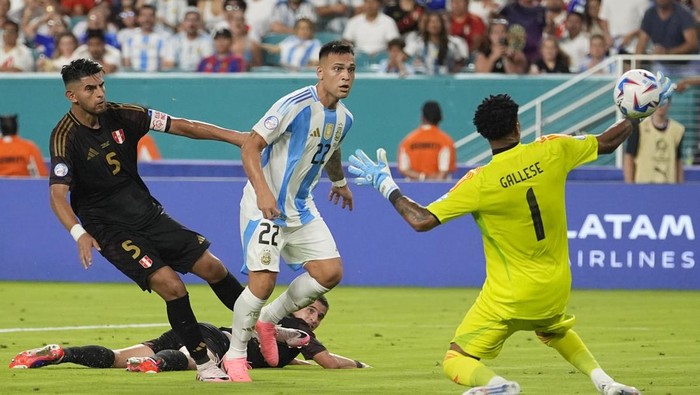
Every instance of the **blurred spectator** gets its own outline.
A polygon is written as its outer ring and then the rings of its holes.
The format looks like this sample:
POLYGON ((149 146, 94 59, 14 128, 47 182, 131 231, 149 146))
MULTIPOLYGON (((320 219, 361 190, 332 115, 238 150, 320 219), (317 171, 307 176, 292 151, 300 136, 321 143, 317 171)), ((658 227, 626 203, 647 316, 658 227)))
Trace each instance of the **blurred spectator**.
POLYGON ((290 34, 294 34, 294 26, 297 19, 306 18, 315 23, 317 18, 313 5, 305 0, 282 0, 276 4, 271 16, 270 31, 274 33, 290 34))
POLYGON ((603 27, 601 18, 599 17, 601 4, 601 0, 585 0, 584 13, 585 29, 591 36, 596 35, 602 35, 605 39, 606 47, 611 45, 611 41, 606 35, 607 33, 603 27))
POLYGON ((511 29, 517 25, 521 26, 524 30, 526 35, 526 42, 523 51, 529 63, 532 62, 537 58, 540 42, 546 25, 546 9, 538 4, 537 0, 518 0, 507 5, 501 10, 501 14, 508 22, 511 29))
POLYGON ((545 0, 543 3, 546 9, 546 24, 545 31, 547 35, 552 36, 558 39, 562 38, 565 32, 566 28, 565 24, 567 16, 567 9, 564 0, 545 0))
POLYGON ((60 34, 66 32, 70 23, 70 18, 64 16, 58 11, 58 7, 53 0, 49 0, 42 15, 31 20, 27 25, 23 26, 24 38, 28 45, 33 47, 36 53, 45 55, 47 57, 52 57, 55 49, 56 39, 60 34))
POLYGON ((530 74, 553 73, 570 73, 570 60, 567 54, 562 51, 559 47, 558 41, 553 37, 546 37, 542 39, 540 47, 540 56, 530 67, 530 74))
POLYGON ((154 139, 149 132, 140 139, 137 145, 137 160, 140 162, 149 162, 163 159, 154 139))
POLYGON ((527 72, 528 62, 523 51, 509 45, 508 34, 508 22, 503 19, 493 19, 488 27, 488 35, 487 39, 483 40, 481 47, 477 49, 475 63, 475 71, 482 73, 493 73, 522 74, 527 72))
POLYGON ((681 93, 683 92, 690 87, 696 86, 700 86, 700 76, 696 76, 692 77, 684 78, 677 83, 676 92, 681 93))
POLYGON ((10 0, 0 0, 0 26, 3 26, 4 22, 9 18, 9 15, 11 4, 10 0))
POLYGON ((309 0, 314 7, 315 12, 318 18, 316 22, 317 31, 326 31, 341 34, 346 26, 348 19, 354 15, 355 8, 363 4, 363 0, 309 0))
POLYGON ((395 21, 400 35, 404 36, 409 32, 418 30, 418 23, 425 11, 424 7, 416 2, 418 0, 391 0, 384 9, 384 13, 391 17, 395 21))
POLYGON ((57 37, 56 42, 56 50, 53 55, 52 58, 40 57, 37 63, 37 71, 50 72, 59 72, 63 66, 70 63, 72 60, 76 59, 76 50, 78 47, 78 40, 71 32, 64 32, 57 37))
POLYGON ((125 44, 129 39, 137 30, 136 13, 133 8, 124 8, 118 15, 118 22, 119 29, 116 34, 119 45, 117 48, 123 48, 125 44))
POLYGON ((85 58, 93 60, 101 64, 105 73, 108 74, 118 71, 121 63, 121 54, 119 50, 105 43, 104 35, 101 30, 88 30, 86 33, 86 43, 76 49, 76 58, 85 58))
MULTIPOLYGON (((590 36, 590 50, 581 67, 580 71, 582 72, 590 69, 608 59, 607 54, 607 47, 604 36, 598 34, 590 36)), ((616 65, 613 63, 610 64, 597 72, 599 74, 614 74, 616 71, 616 65)))
POLYGON ((232 50, 234 54, 238 55, 244 59, 248 68, 262 65, 262 49, 258 41, 251 37, 243 15, 236 15, 229 20, 230 30, 233 36, 232 50))
POLYGON ((314 23, 310 20, 306 18, 299 18, 295 24, 295 34, 287 37, 277 45, 266 44, 262 44, 263 48, 270 53, 280 53, 280 65, 285 68, 292 70, 298 70, 316 66, 319 62, 319 52, 322 45, 320 41, 314 37, 314 23))
POLYGON ((137 17, 139 27, 128 38, 124 43, 122 48, 123 62, 124 67, 132 71, 142 71, 151 72, 161 70, 162 57, 164 53, 168 38, 168 34, 154 32, 156 11, 153 6, 145 5, 138 10, 137 17))
POLYGON ((245 60, 240 56, 235 54, 232 50, 233 35, 229 29, 224 28, 216 31, 214 35, 214 47, 215 53, 212 55, 203 59, 198 66, 197 71, 211 73, 234 72, 242 72, 246 71, 246 67, 245 60))
POLYGON ((448 15, 450 23, 449 34, 460 37, 466 41, 468 48, 470 52, 476 50, 480 45, 486 33, 486 26, 479 17, 469 12, 470 0, 451 0, 451 9, 448 15))
POLYGON ((118 30, 116 26, 109 22, 109 10, 107 2, 103 2, 90 10, 86 19, 75 24, 72 30, 73 34, 78 38, 79 42, 84 44, 86 40, 86 32, 90 29, 103 31, 105 42, 110 45, 116 48, 121 48, 117 35, 118 30))
POLYGON ((21 176, 44 177, 48 175, 47 167, 44 162, 40 151, 34 143, 28 140, 18 137, 18 118, 17 114, 0 116, 0 176, 21 176))
POLYGON ((60 5, 63 13, 72 16, 79 16, 86 15, 95 5, 95 0, 60 0, 60 5))
POLYGON ((19 28, 18 24, 8 18, 3 24, 2 37, 2 45, 0 48, 0 72, 29 72, 34 70, 34 61, 31 50, 23 44, 18 41, 19 28))
POLYGON ((395 22, 392 18, 381 12, 382 6, 382 0, 364 0, 364 12, 351 18, 348 22, 342 36, 343 39, 353 43, 357 52, 364 53, 370 55, 375 55, 386 50, 387 44, 391 39, 399 37, 398 29, 395 22))
POLYGON ((405 137, 399 145, 398 162, 398 169, 407 179, 420 181, 427 180, 442 180, 450 178, 451 173, 455 171, 456 165, 456 152, 453 139, 438 127, 442 119, 441 109, 438 103, 434 101, 426 101, 422 108, 421 125, 405 137))
POLYGON ((583 14, 572 12, 567 15, 566 24, 566 32, 564 36, 560 41, 560 47, 570 58, 570 66, 571 72, 578 73, 581 69, 586 58, 589 52, 590 40, 589 34, 583 30, 584 26, 583 14))
POLYGON ((696 54, 698 50, 698 38, 695 26, 695 19, 688 9, 672 0, 655 0, 655 4, 645 12, 642 22, 636 53, 643 54, 649 52, 656 55, 671 54, 696 54), (652 50, 647 51, 649 43, 652 50))
POLYGON ((478 16, 481 19, 485 26, 488 25, 489 21, 497 16, 500 12, 503 7, 509 0, 471 0, 469 3, 469 12, 474 15, 478 16))
POLYGON ((432 11, 442 13, 446 12, 447 8, 448 0, 420 0, 419 3, 421 5, 425 8, 426 11, 432 11))
POLYGON ((660 107, 650 116, 636 126, 629 138, 626 145, 623 164, 624 178, 626 183, 648 183, 663 184, 684 183, 684 178, 681 151, 685 126, 667 116, 671 101, 660 107))
POLYGON ((606 31, 607 35, 613 41, 608 43, 611 48, 617 53, 635 53, 639 31, 645 11, 649 8, 650 0, 602 0, 599 16, 602 28, 606 31))
MULTIPOLYGON (((165 28, 167 32, 171 34, 177 32, 181 21, 183 20, 188 7, 188 0, 155 0, 155 2, 151 3, 156 9, 156 24, 165 28)), ((160 29, 154 29, 157 31, 160 29)))
POLYGON ((378 72, 384 74, 397 74, 402 77, 415 74, 413 66, 407 63, 409 57, 404 50, 406 45, 403 39, 401 37, 390 40, 387 46, 388 57, 379 62, 378 72))
POLYGON ((37 35, 50 36, 54 25, 62 24, 67 28, 70 24, 70 18, 62 14, 59 4, 56 0, 45 0, 47 1, 38 0, 39 7, 35 8, 30 19, 20 25, 24 34, 25 42, 32 43, 37 35))
POLYGON ((271 16, 277 0, 247 0, 247 9, 245 13, 245 19, 251 27, 251 37, 254 37, 259 43, 261 38, 265 36, 270 30, 271 16))
POLYGON ((205 30, 210 31, 215 31, 218 25, 225 20, 224 0, 197 0, 197 7, 204 23, 205 30))
POLYGON ((194 7, 190 7, 186 12, 182 22, 180 32, 170 38, 163 56, 162 70, 195 71, 203 58, 208 57, 214 53, 213 42, 211 36, 200 31, 202 24, 201 16, 198 9, 194 7))
MULTIPOLYGON (((25 0, 25 3, 21 11, 21 21, 19 24, 22 29, 21 32, 28 26, 31 21, 42 16, 47 13, 47 9, 48 7, 44 0, 25 0)), ((52 11, 54 6, 50 6, 52 11)))
POLYGON ((432 12, 428 12, 423 17, 425 20, 425 31, 419 36, 414 36, 415 38, 406 42, 406 51, 414 60, 414 67, 426 74, 432 75, 454 73, 459 72, 468 58, 468 49, 466 43, 461 37, 449 36, 445 20, 440 13, 432 12))

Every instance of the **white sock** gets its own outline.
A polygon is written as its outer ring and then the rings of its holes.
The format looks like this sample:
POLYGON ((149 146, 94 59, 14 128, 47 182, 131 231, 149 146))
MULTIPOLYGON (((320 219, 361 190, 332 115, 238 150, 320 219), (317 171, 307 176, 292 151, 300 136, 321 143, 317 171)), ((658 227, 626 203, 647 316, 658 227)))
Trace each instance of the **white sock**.
POLYGON ((504 378, 504 377, 499 376, 495 376, 488 382, 488 386, 505 384, 506 383, 509 381, 504 378))
POLYGON ((602 391, 602 386, 608 384, 615 382, 611 377, 600 368, 596 368, 591 372, 590 377, 595 386, 598 391, 602 391))
POLYGON ((242 358, 247 356, 247 344, 251 337, 260 312, 266 301, 258 298, 246 287, 234 304, 234 310, 232 326, 232 336, 228 353, 227 358, 242 358))
POLYGON ((270 322, 276 324, 287 315, 311 304, 320 296, 329 291, 329 289, 321 286, 307 271, 294 279, 290 284, 288 289, 262 310, 260 317, 260 321, 270 322))

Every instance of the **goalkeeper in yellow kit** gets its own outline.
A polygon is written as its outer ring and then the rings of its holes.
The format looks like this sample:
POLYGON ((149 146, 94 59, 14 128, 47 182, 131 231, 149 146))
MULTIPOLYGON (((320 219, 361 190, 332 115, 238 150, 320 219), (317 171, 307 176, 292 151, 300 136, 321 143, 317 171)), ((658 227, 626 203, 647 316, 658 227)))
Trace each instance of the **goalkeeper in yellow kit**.
MULTIPOLYGON (((476 110, 474 121, 478 132, 489 141, 493 155, 491 162, 470 171, 444 196, 424 207, 403 195, 391 177, 383 148, 377 151, 377 164, 359 149, 351 158, 350 172, 358 176, 355 183, 374 186, 390 201, 402 217, 417 231, 426 231, 460 216, 471 213, 482 233, 486 262, 486 279, 481 292, 457 329, 443 363, 444 372, 457 384, 473 387, 464 394, 520 394, 519 384, 499 376, 481 362, 481 358, 492 359, 499 354, 504 343, 514 332, 522 330, 534 331, 542 342, 558 351, 566 360, 591 379, 599 392, 606 395, 640 395, 637 389, 616 382, 604 372, 573 329, 575 317, 565 313, 571 287, 565 205, 565 186, 567 175, 573 168, 596 159, 599 154, 611 153, 631 134, 633 120, 624 119, 611 126, 599 136, 546 135, 529 144, 521 144, 517 105, 508 95, 496 95, 485 99, 476 110)), ((672 94, 674 88, 666 77, 663 86, 664 99, 672 94)))

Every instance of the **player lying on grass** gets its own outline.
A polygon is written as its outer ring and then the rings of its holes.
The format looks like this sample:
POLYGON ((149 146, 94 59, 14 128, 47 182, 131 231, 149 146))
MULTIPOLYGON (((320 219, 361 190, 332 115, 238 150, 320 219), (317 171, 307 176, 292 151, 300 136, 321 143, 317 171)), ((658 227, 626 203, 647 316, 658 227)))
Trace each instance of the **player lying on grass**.
MULTIPOLYGON (((21 352, 10 363, 9 368, 37 368, 49 365, 72 363, 95 368, 126 368, 130 371, 151 373, 165 371, 190 370, 196 369, 196 365, 171 329, 157 338, 127 348, 112 350, 102 346, 62 347, 56 344, 21 352)), ((296 358, 300 353, 305 359, 313 359, 318 365, 329 369, 370 367, 361 362, 330 353, 321 342, 317 340, 313 331, 318 327, 325 316, 329 305, 324 296, 310 305, 284 318, 277 327, 277 337, 280 366, 310 363, 296 358)), ((207 323, 199 323, 211 360, 219 363, 229 347, 231 328, 219 328, 207 323)), ((265 368, 270 366, 264 361, 257 339, 253 337, 248 343, 248 364, 253 368, 265 368)))

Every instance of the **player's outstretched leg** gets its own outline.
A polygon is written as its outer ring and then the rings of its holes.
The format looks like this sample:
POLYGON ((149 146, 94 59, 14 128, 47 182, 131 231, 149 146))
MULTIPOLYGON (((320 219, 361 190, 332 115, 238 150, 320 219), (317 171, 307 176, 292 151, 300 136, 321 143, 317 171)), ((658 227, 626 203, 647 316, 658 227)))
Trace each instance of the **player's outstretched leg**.
POLYGON ((443 369, 448 378, 458 384, 473 387, 464 393, 464 395, 516 395, 520 394, 520 387, 518 383, 513 381, 509 381, 502 377, 497 375, 480 361, 476 359, 463 354, 454 350, 448 350, 443 361, 443 369))
POLYGON ((60 363, 60 362, 64 355, 64 349, 59 345, 55 344, 51 344, 43 347, 24 351, 15 356, 9 365, 9 368, 39 368, 48 365, 60 363))
POLYGON ((608 384, 604 384, 601 389, 601 394, 606 395, 641 395, 641 392, 634 387, 629 386, 615 382, 608 384))

